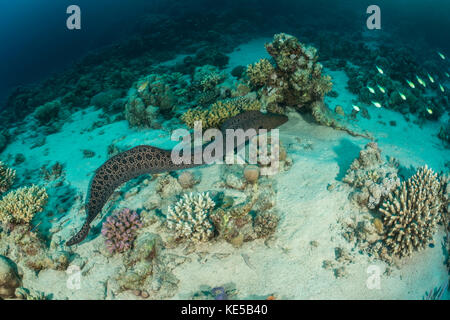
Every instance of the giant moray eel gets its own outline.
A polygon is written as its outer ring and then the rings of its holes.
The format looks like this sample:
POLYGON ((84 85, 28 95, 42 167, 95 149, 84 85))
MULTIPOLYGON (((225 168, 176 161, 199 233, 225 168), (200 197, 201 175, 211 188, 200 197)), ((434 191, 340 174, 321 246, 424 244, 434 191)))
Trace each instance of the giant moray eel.
MULTIPOLYGON (((87 218, 80 231, 65 244, 69 246, 79 243, 87 237, 90 229, 90 224, 100 212, 116 188, 122 184, 132 179, 144 174, 152 174, 189 168, 201 165, 191 161, 191 164, 174 164, 171 159, 171 154, 172 150, 167 150, 145 145, 140 145, 117 155, 109 159, 97 169, 89 187, 86 207, 87 213, 87 218)), ((247 111, 225 121, 221 128, 223 134, 226 135, 226 129, 236 129, 240 128, 246 130, 253 128, 257 130, 262 129, 270 130, 275 128, 286 122, 288 119, 285 115, 271 114, 269 113, 265 114, 258 111, 247 111)))

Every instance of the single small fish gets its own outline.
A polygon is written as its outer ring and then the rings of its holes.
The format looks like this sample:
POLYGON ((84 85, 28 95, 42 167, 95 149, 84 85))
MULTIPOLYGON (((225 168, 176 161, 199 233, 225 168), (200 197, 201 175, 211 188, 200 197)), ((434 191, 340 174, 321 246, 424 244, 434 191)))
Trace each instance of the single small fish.
POLYGON ((138 91, 141 92, 145 90, 148 85, 148 81, 145 81, 145 82, 141 84, 138 88, 138 91))
POLYGON ((445 73, 446 77, 450 77, 450 76, 446 71, 445 73))
POLYGON ((431 116, 433 113, 432 109, 428 108, 426 108, 426 110, 431 116))
POLYGON ((419 77, 416 75, 416 78, 419 84, 420 84, 424 87, 426 87, 426 83, 419 77))
POLYGON ((406 100, 406 97, 403 93, 399 92, 398 92, 402 100, 406 100))
POLYGON ((360 107, 356 105, 352 105, 353 109, 357 112, 361 111, 360 110, 360 107))
POLYGON ((415 87, 414 83, 413 82, 406 79, 407 80, 405 80, 410 87, 414 89, 415 87))
POLYGON ((368 86, 367 85, 367 89, 368 89, 370 93, 375 94, 375 91, 372 87, 368 86))
POLYGON ((376 102, 372 101, 372 103, 375 107, 380 108, 382 107, 380 103, 378 102, 376 102))
POLYGON ((380 91, 384 94, 386 92, 385 89, 386 88, 381 87, 383 86, 377 85, 380 91))
POLYGON ((383 70, 379 67, 377 65, 375 66, 377 70, 380 74, 384 74, 383 70))
POLYGON ((431 83, 434 83, 434 81, 433 77, 429 74, 427 74, 428 77, 431 83))
POLYGON ((442 92, 444 92, 445 91, 443 86, 440 84, 439 83, 439 87, 442 92))
POLYGON ((444 61, 446 58, 442 53, 438 51, 437 53, 440 57, 440 59, 441 57, 444 61))

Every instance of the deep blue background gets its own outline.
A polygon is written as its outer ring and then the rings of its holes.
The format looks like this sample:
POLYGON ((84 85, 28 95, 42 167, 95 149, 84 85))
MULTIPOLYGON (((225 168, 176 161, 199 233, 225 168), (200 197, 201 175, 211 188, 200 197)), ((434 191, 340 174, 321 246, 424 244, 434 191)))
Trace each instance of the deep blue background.
POLYGON ((370 4, 380 5, 382 13, 382 26, 385 31, 394 28, 408 38, 420 37, 426 39, 431 46, 444 52, 450 52, 450 0, 386 0, 382 1, 350 0, 231 0, 226 1, 208 0, 36 0, 0 1, 1 18, 0 23, 0 76, 0 104, 12 87, 37 81, 50 74, 63 68, 79 58, 89 50, 103 46, 131 34, 136 20, 141 16, 148 13, 164 12, 176 15, 191 11, 215 10, 219 12, 228 7, 242 8, 243 16, 257 6, 269 20, 273 13, 298 13, 299 20, 306 15, 326 17, 330 24, 336 24, 338 31, 342 26, 342 16, 360 17, 363 22, 366 16, 365 9, 370 4), (72 4, 80 5, 82 13, 82 30, 70 31, 66 29, 66 8, 72 4), (179 3, 183 3, 183 12, 180 12, 179 3))

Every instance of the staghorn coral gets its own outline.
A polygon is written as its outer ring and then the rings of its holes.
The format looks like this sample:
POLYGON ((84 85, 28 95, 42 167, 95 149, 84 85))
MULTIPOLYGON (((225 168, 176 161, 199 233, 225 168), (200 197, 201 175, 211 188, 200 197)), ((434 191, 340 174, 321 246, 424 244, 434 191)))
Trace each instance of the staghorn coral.
POLYGON ((294 106, 298 109, 305 107, 310 107, 313 102, 322 101, 325 94, 331 90, 332 86, 331 77, 322 75, 322 65, 317 62, 318 57, 316 48, 306 46, 301 43, 293 36, 282 33, 274 35, 272 43, 266 44, 266 50, 271 55, 275 62, 275 67, 266 59, 261 60, 255 64, 248 67, 247 72, 251 83, 257 87, 262 87, 261 92, 261 98, 266 108, 270 110, 278 105, 287 106, 294 106))
POLYGON ((210 211, 215 207, 215 202, 210 198, 209 193, 189 193, 191 194, 186 194, 172 207, 168 207, 167 222, 167 226, 174 232, 177 239, 189 239, 195 242, 202 242, 211 239, 213 235, 214 228, 209 218, 210 211))
POLYGON ((400 180, 397 175, 398 170, 396 163, 392 161, 386 162, 382 160, 381 151, 376 143, 371 142, 366 145, 364 149, 360 151, 359 157, 354 160, 342 181, 347 183, 356 189, 351 195, 351 198, 361 206, 371 209, 377 208, 385 197, 396 188, 400 185, 400 180))
POLYGON ((385 232, 385 236, 383 240, 385 247, 385 254, 401 257, 410 256, 413 251, 421 250, 434 240, 432 238, 436 229, 436 225, 441 219, 440 211, 441 207, 441 201, 440 194, 441 186, 437 174, 426 166, 419 169, 416 174, 406 181, 402 183, 400 187, 390 194, 384 202, 379 210, 383 215, 383 224, 385 232))
POLYGON ((0 161, 0 194, 4 193, 4 192, 8 191, 13 184, 16 176, 16 171, 13 169, 7 167, 4 163, 0 161))
POLYGON ((220 101, 218 101, 211 105, 209 109, 189 109, 181 118, 189 127, 194 128, 194 121, 201 121, 203 129, 214 128, 219 128, 224 121, 229 118, 237 115, 245 111, 256 110, 261 110, 261 103, 257 100, 253 100, 247 97, 239 97, 220 101))
POLYGON ((136 237, 137 231, 142 225, 139 215, 134 211, 127 208, 123 209, 110 217, 103 223, 101 232, 105 239, 105 243, 110 253, 123 253, 131 248, 136 237))
POLYGON ((47 202, 48 196, 46 190, 34 185, 30 187, 23 187, 10 192, 0 200, 0 221, 6 224, 10 223, 15 224, 28 224, 37 212, 41 212, 47 202))

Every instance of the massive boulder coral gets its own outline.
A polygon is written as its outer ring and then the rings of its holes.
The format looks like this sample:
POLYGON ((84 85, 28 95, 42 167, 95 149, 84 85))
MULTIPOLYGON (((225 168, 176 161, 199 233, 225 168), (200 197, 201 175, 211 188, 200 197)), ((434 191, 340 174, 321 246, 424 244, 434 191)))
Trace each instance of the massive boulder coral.
POLYGON ((13 169, 7 167, 4 163, 0 161, 0 195, 3 193, 8 191, 11 187, 14 182, 16 175, 16 171, 13 169))
POLYGON ((142 127, 151 127, 159 113, 164 114, 170 113, 175 106, 181 103, 187 89, 187 83, 180 73, 172 73, 164 75, 152 74, 142 78, 133 85, 128 94, 128 98, 125 107, 125 117, 131 126, 142 127))
POLYGON ((16 289, 21 286, 21 281, 15 263, 6 257, 0 255, 0 299, 10 298, 14 298, 16 289))
POLYGON ((366 145, 364 149, 360 151, 359 157, 354 160, 342 181, 347 183, 356 189, 351 196, 352 200, 356 201, 360 205, 369 209, 374 209, 378 207, 384 198, 388 195, 400 185, 400 180, 397 175, 398 169, 398 164, 394 161, 385 162, 382 158, 381 151, 376 143, 372 142, 366 145))
POLYGON ((215 202, 210 197, 208 193, 192 193, 186 194, 172 207, 169 207, 167 217, 167 227, 174 232, 177 239, 189 239, 195 242, 203 242, 212 238, 214 229, 209 217, 210 212, 215 206, 215 202))
POLYGON ((317 51, 314 47, 306 46, 301 43, 293 36, 282 33, 275 35, 272 43, 266 44, 266 49, 275 61, 275 65, 272 65, 270 61, 266 59, 262 59, 254 65, 249 65, 247 71, 251 83, 260 89, 262 103, 271 111, 277 110, 279 106, 293 106, 298 109, 306 107, 311 107, 314 102, 323 100, 324 95, 331 90, 332 86, 331 77, 322 75, 322 65, 316 61, 318 58, 317 51))
POLYGON ((393 255, 400 257, 410 256, 413 251, 421 250, 433 241, 433 236, 436 230, 437 223, 441 221, 441 213, 442 207, 441 194, 441 184, 436 173, 426 166, 419 169, 416 174, 406 181, 402 183, 400 187, 390 194, 384 202, 379 210, 383 215, 383 225, 385 232, 385 236, 383 240, 384 246, 384 254, 393 255))
POLYGON ((0 200, 0 221, 5 224, 11 223, 14 224, 28 224, 37 212, 41 212, 47 202, 48 196, 46 190, 35 185, 28 187, 23 187, 10 192, 0 200))

